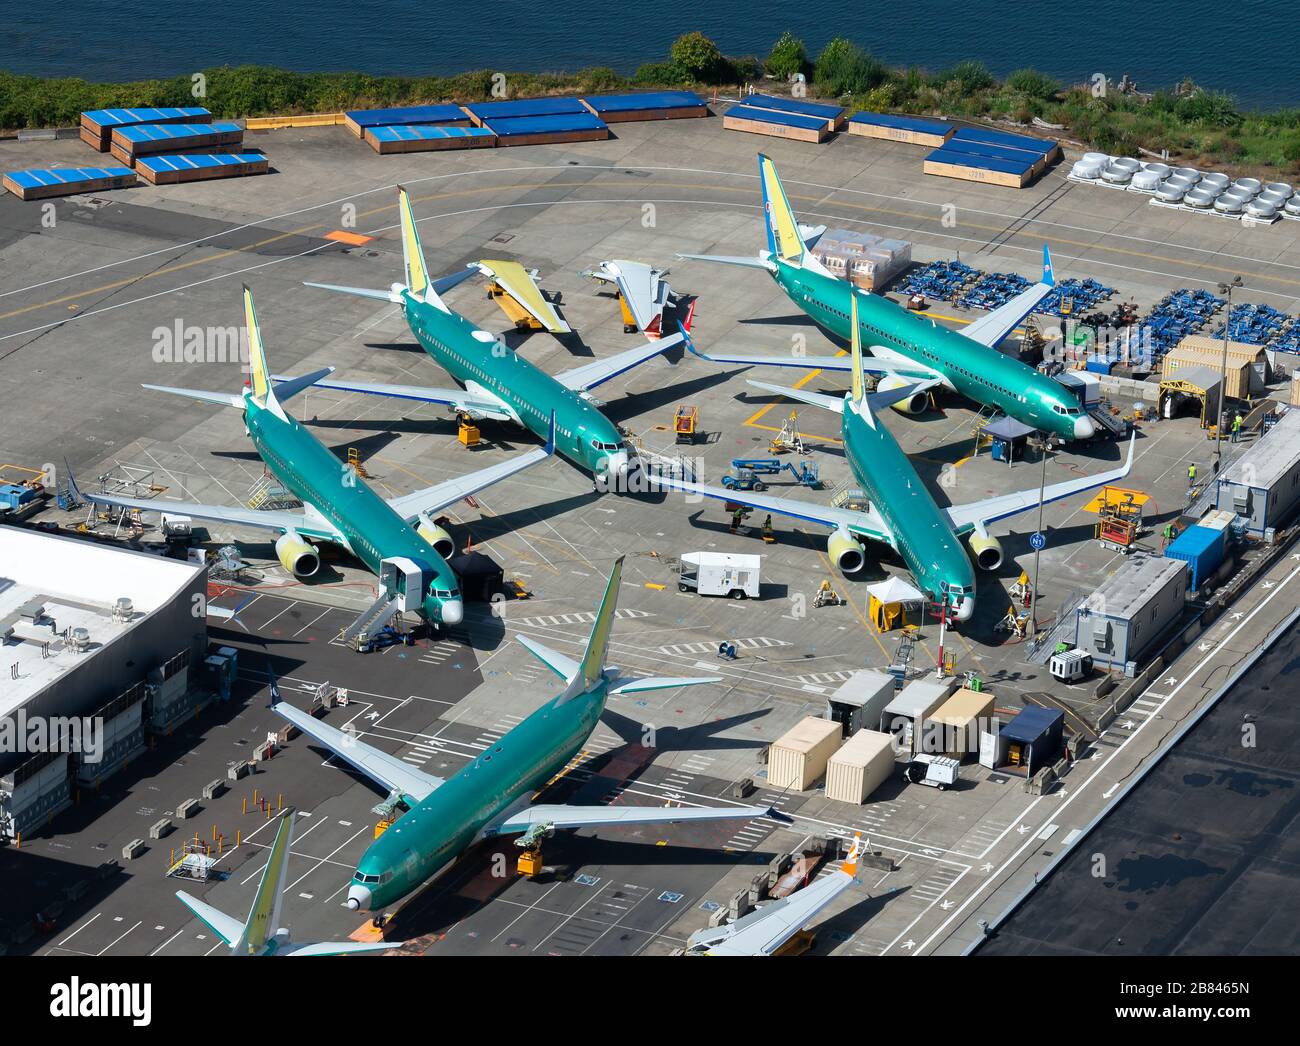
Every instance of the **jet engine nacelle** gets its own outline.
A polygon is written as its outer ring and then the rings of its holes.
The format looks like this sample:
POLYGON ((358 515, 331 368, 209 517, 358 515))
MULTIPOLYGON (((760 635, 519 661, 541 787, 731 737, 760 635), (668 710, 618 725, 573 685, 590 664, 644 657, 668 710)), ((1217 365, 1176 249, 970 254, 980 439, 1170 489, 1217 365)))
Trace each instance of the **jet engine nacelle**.
POLYGON ((1003 551, 1000 541, 994 537, 972 533, 969 539, 969 545, 977 565, 981 570, 992 571, 999 568, 1003 560, 1003 551))
POLYGON ((294 530, 289 530, 276 541, 275 546, 276 555, 283 567, 297 577, 311 577, 319 570, 320 558, 318 549, 306 541, 294 530))
MULTIPOLYGON (((929 407, 929 397, 927 391, 919 391, 907 398, 896 402, 891 405, 895 410, 905 414, 920 414, 929 407)), ((916 383, 915 379, 910 379, 895 375, 886 375, 878 382, 877 391, 886 392, 898 389, 916 383)))
POLYGON ((431 545, 437 553, 445 559, 450 559, 455 553, 455 544, 453 538, 446 529, 429 519, 427 515, 422 515, 416 528, 421 537, 431 545))
POLYGON ((832 562, 841 573, 845 575, 855 573, 865 565, 865 552, 859 540, 846 530, 836 530, 828 540, 828 554, 832 562))

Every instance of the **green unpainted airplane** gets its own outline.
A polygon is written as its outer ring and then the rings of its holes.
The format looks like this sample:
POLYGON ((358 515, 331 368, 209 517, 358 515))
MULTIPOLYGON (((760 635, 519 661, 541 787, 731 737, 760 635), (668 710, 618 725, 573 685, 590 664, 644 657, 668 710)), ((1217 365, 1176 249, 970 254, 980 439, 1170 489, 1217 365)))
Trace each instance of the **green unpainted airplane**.
MULTIPOLYGON (((984 570, 996 570, 1004 559, 1001 544, 987 529, 989 524, 1039 505, 1039 488, 940 509, 876 410, 926 392, 937 378, 867 395, 864 388, 858 307, 869 296, 855 289, 846 305, 851 322, 851 389, 843 398, 753 381, 751 385, 841 414, 841 435, 848 464, 869 502, 864 509, 837 508, 777 496, 733 490, 664 477, 656 479, 656 484, 831 527, 828 554, 841 573, 855 573, 865 565, 864 538, 887 544, 901 556, 924 595, 953 621, 965 621, 974 613, 976 584, 971 558, 962 547, 960 538, 966 537, 976 564, 984 570)), ((1107 472, 1044 486, 1041 501, 1048 503, 1124 479, 1132 467, 1134 433, 1125 465, 1107 472)))
POLYGON ((609 697, 719 682, 721 678, 641 678, 626 676, 605 664, 624 562, 622 556, 615 562, 581 662, 520 634, 517 640, 563 681, 563 690, 448 779, 433 776, 281 701, 271 707, 300 730, 371 779, 390 790, 388 804, 400 804, 408 809, 362 854, 346 899, 352 909, 381 911, 444 870, 478 839, 523 832, 515 844, 526 849, 555 830, 610 825, 660 824, 698 820, 767 818, 787 820, 772 808, 757 806, 718 807, 594 806, 532 804, 533 794, 563 771, 595 729, 609 697))
POLYGON ((588 400, 588 391, 681 343, 682 335, 675 334, 553 376, 546 373, 508 346, 500 336, 480 328, 451 309, 440 295, 482 270, 478 263, 440 280, 430 280, 407 191, 397 188, 406 281, 385 291, 308 282, 309 286, 400 305, 416 341, 464 388, 432 388, 419 386, 333 381, 320 381, 322 387, 446 405, 464 416, 517 423, 544 438, 550 416, 554 414, 558 453, 592 475, 615 487, 639 466, 634 451, 616 427, 588 400))
MULTIPOLYGON (((882 295, 868 295, 859 306, 858 332, 872 356, 862 362, 865 369, 881 375, 880 389, 889 390, 932 379, 973 401, 990 406, 1037 429, 1065 439, 1089 439, 1096 433, 1096 423, 1082 408, 1076 395, 1056 381, 995 348, 1050 293, 1055 283, 1050 253, 1044 244, 1043 280, 958 332, 915 314, 882 295)), ((799 225, 771 159, 760 153, 758 159, 768 247, 755 258, 683 254, 678 257, 758 268, 767 270, 794 303, 833 336, 848 341, 851 283, 831 273, 808 250, 813 231, 799 225)), ((848 370, 848 358, 803 356, 779 357, 712 354, 707 358, 723 363, 848 370)), ((928 395, 920 391, 894 404, 905 413, 919 413, 928 407, 928 395)))
POLYGON ((274 552, 285 569, 301 579, 315 575, 320 567, 319 549, 310 540, 332 543, 350 552, 385 583, 375 605, 357 618, 357 627, 390 618, 396 611, 415 612, 434 626, 458 624, 463 618, 463 601, 458 579, 447 562, 454 551, 453 537, 432 518, 440 510, 546 459, 554 449, 553 429, 546 446, 458 478, 391 499, 380 497, 282 407, 284 402, 333 373, 332 366, 276 384, 270 376, 251 291, 244 286, 243 297, 252 379, 241 395, 150 385, 146 388, 242 410, 247 434, 270 472, 303 503, 302 511, 267 510, 157 499, 141 499, 78 491, 70 474, 75 497, 92 504, 173 514, 279 532, 274 552))
POLYGON ((291 806, 281 816, 275 837, 269 849, 266 864, 247 918, 243 923, 204 901, 178 890, 175 895, 237 956, 315 956, 353 954, 391 950, 392 945, 384 943, 335 942, 297 943, 291 942, 289 929, 280 924, 296 812, 291 806))

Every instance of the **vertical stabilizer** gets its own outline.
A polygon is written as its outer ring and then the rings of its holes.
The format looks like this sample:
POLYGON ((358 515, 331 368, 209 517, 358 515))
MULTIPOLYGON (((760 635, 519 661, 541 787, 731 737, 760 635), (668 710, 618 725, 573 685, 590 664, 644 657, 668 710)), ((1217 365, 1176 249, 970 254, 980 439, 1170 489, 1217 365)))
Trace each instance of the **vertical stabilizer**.
POLYGON ((415 296, 424 299, 429 288, 428 272, 408 193, 404 187, 398 186, 399 208, 407 289, 415 296))
POLYGON ((270 376, 271 372, 268 366, 252 293, 246 284, 243 288, 243 299, 249 351, 250 387, 252 401, 259 407, 270 410, 281 418, 285 417, 274 392, 270 376))
POLYGON ((759 153, 760 180, 767 228, 768 248, 774 259, 796 265, 801 264, 806 247, 799 231, 798 224, 773 163, 767 156, 759 153))
POLYGON ((286 878, 296 811, 291 806, 283 813, 276 835, 269 852, 267 863, 257 890, 237 951, 255 955, 263 952, 268 942, 279 929, 283 893, 286 878))
POLYGON ((861 407, 865 393, 861 339, 858 309, 859 292, 854 288, 850 288, 850 337, 851 359, 851 400, 855 407, 861 407))
POLYGON ((604 667, 619 594, 624 557, 619 557, 615 562, 581 663, 578 680, 584 689, 589 689, 601 679, 604 667))

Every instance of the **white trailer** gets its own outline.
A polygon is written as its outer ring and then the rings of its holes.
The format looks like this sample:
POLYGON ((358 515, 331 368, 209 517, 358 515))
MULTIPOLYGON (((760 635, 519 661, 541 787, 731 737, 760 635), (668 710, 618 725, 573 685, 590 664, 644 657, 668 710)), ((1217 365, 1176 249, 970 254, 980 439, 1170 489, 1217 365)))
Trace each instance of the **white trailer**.
POLYGON ((684 553, 680 558, 679 571, 679 592, 695 591, 703 595, 721 595, 736 599, 758 598, 760 593, 760 580, 761 556, 708 552, 684 553))

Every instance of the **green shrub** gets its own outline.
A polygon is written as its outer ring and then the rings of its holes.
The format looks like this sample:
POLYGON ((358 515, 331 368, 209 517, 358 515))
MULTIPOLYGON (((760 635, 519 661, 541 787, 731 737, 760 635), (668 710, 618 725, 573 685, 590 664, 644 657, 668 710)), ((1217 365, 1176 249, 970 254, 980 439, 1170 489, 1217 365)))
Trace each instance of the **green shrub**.
POLYGON ((1056 80, 1031 68, 1025 68, 1012 73, 1007 77, 1006 86, 1012 90, 1035 99, 1049 99, 1060 92, 1061 84, 1056 80))
POLYGON ((804 42, 787 30, 774 44, 764 64, 767 75, 780 80, 788 80, 797 74, 809 72, 809 64, 804 42))
POLYGON ((679 36, 670 47, 670 60, 673 65, 689 78, 704 83, 711 83, 716 81, 725 64, 721 52, 715 43, 701 32, 693 31, 679 36))

